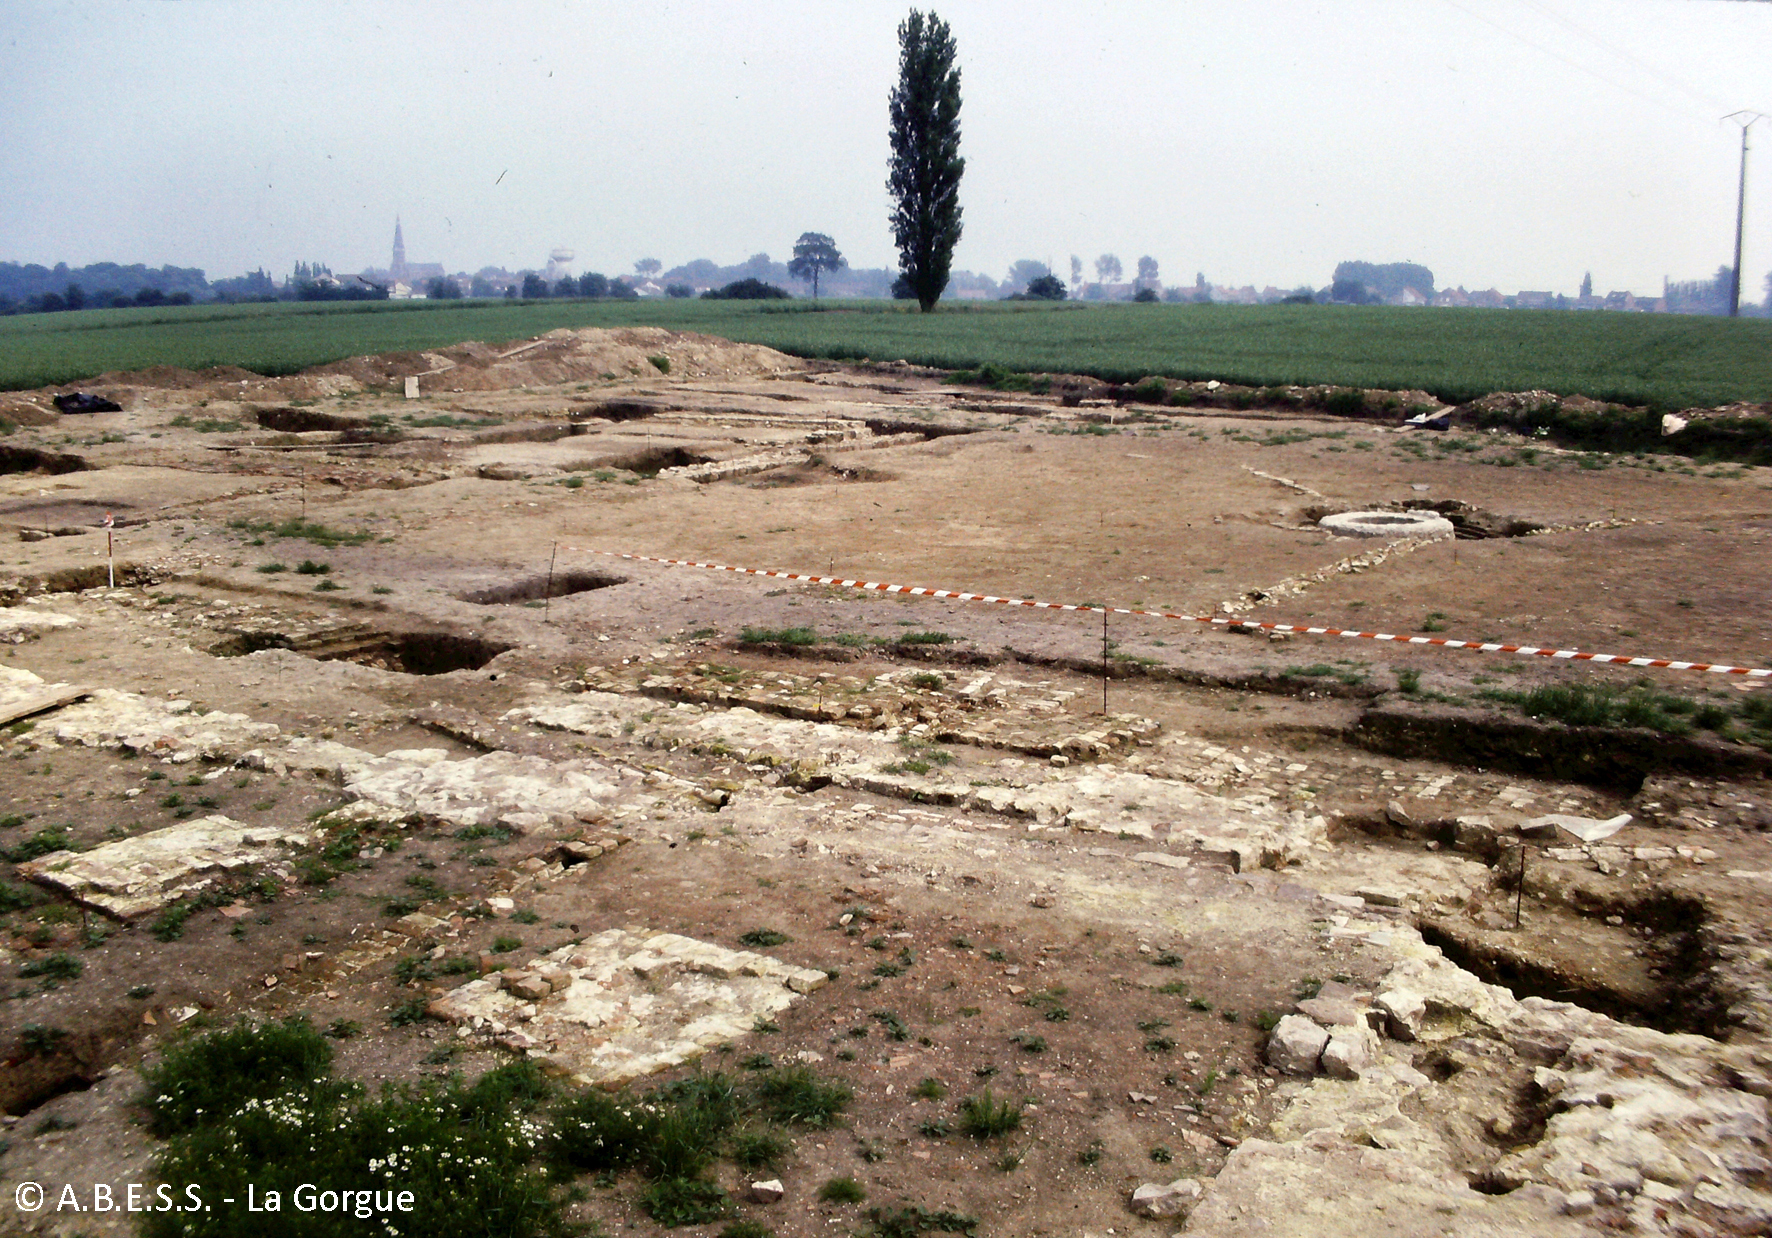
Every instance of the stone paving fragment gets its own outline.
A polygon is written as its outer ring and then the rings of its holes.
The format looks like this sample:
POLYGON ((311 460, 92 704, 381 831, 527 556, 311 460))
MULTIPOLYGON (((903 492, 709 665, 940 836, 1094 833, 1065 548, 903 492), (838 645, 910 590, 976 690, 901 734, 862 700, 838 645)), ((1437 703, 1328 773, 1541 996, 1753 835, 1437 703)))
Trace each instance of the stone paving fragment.
POLYGON ((306 834, 274 827, 252 827, 216 814, 102 845, 84 853, 58 851, 19 865, 20 876, 63 892, 76 901, 122 919, 135 919, 201 890, 230 873, 263 864, 288 881, 287 849, 304 847, 311 841, 306 834))
POLYGON ((555 951, 524 967, 471 981, 431 1003, 430 1014, 458 1025, 458 1035, 479 1033, 509 1047, 530 1050, 582 1084, 614 1085, 677 1065, 751 1032, 759 1019, 769 1018, 829 982, 826 972, 787 964, 759 953, 729 949, 675 934, 613 929, 555 951))
POLYGON ((39 731, 59 743, 98 747, 122 748, 183 763, 199 759, 230 759, 241 751, 274 739, 282 732, 275 724, 255 722, 243 714, 196 711, 190 701, 150 697, 100 688, 87 701, 66 707, 38 727, 39 731))

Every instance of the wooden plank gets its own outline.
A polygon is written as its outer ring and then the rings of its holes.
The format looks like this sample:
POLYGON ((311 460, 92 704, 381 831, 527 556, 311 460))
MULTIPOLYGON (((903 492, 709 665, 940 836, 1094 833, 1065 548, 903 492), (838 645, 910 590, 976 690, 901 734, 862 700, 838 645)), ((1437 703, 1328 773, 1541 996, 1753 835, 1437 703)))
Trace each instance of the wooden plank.
POLYGON ((11 704, 0 704, 0 727, 21 719, 67 705, 91 696, 91 690, 83 687, 72 687, 58 690, 38 693, 11 704))

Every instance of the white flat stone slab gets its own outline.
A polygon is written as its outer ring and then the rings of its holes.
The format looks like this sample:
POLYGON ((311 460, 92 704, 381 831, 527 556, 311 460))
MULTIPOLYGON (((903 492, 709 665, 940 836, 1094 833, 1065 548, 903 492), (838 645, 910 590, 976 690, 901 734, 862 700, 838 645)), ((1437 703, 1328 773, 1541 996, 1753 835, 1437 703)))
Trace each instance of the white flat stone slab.
POLYGON ((252 827, 216 814, 107 844, 82 853, 61 850, 19 865, 19 874, 39 884, 63 891, 76 901, 122 919, 138 918, 203 888, 228 873, 257 864, 283 862, 290 847, 303 847, 310 841, 306 834, 270 826, 252 827))
POLYGON ((788 964, 756 952, 734 950, 675 934, 614 928, 544 956, 515 971, 517 992, 509 991, 499 973, 468 982, 430 1004, 429 1014, 487 1035, 509 1046, 540 1051, 581 1084, 614 1085, 680 1064, 751 1032, 759 1019, 771 1016, 829 982, 826 972, 788 964), (524 976, 553 976, 552 993, 538 999, 524 976))

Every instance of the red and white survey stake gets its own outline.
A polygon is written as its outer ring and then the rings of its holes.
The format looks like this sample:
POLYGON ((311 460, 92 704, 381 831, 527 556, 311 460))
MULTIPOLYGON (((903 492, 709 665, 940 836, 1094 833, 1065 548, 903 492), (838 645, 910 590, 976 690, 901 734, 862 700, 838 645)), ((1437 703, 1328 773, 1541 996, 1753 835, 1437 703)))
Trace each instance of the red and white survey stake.
POLYGON ((1153 610, 1047 602, 966 592, 743 567, 567 546, 568 550, 630 560, 719 571, 873 591, 1060 611, 1099 612, 1190 621, 1214 626, 1307 635, 1331 636, 1488 653, 1501 653, 1637 667, 1697 671, 1762 679, 1772 678, 1772 669, 1521 645, 1289 624, 1226 616, 1200 616, 1153 610))
POLYGON ((106 512, 104 517, 103 526, 107 532, 107 550, 109 587, 115 589, 114 550, 114 518, 111 512, 106 512))

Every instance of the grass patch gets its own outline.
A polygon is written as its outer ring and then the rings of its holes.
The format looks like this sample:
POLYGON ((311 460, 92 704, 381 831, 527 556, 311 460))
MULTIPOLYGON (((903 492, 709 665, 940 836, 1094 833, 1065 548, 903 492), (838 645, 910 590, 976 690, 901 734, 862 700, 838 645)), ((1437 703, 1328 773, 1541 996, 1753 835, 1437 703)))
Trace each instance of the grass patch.
POLYGON ((292 517, 280 522, 257 522, 243 518, 230 521, 229 526, 239 531, 260 536, 305 540, 326 548, 360 545, 369 542, 375 536, 370 532, 337 530, 318 522, 299 517, 292 517))
POLYGON ((972 1238, 981 1222, 978 1218, 948 1210, 927 1210, 919 1205, 909 1204, 892 1209, 874 1208, 868 1211, 870 1226, 862 1238, 919 1238, 923 1234, 933 1232, 960 1234, 972 1238))
MULTIPOLYGON (((245 1198, 248 1183, 260 1201, 276 1191, 285 1208, 296 1209, 307 1191, 380 1190, 391 1203, 396 1192, 409 1191, 410 1212, 385 1208, 374 1219, 398 1223, 402 1232, 541 1238, 563 1238, 568 1231, 552 1188, 533 1164, 541 1126, 531 1116, 538 1073, 530 1062, 500 1067, 469 1086, 455 1079, 415 1086, 388 1085, 372 1100, 356 1085, 327 1079, 326 1045, 299 1019, 212 1034, 171 1051, 149 1084, 145 1102, 159 1123, 176 1127, 154 1164, 159 1180, 195 1186, 204 1199, 245 1198), (190 1102, 194 1075, 210 1072, 207 1105, 167 1104, 156 1089, 170 1082, 190 1102)), ((144 1238, 264 1236, 267 1220, 240 1207, 212 1211, 144 1213, 140 1231, 144 1238)), ((271 1223, 269 1230, 326 1238, 363 1234, 367 1218, 346 1212, 292 1212, 299 1220, 286 1229, 271 1223)))
POLYGON ((741 644, 751 645, 762 644, 776 644, 792 646, 810 646, 818 643, 819 637, 812 627, 795 627, 775 629, 746 626, 742 629, 739 639, 741 644))
POLYGON ((83 961, 63 951, 57 951, 43 958, 26 962, 20 967, 18 975, 25 978, 41 977, 56 981, 76 979, 83 973, 83 961))
MULTIPOLYGON (((59 851, 74 850, 73 844, 68 832, 68 826, 43 827, 29 837, 0 853, 5 859, 14 863, 20 863, 59 851)), ((13 824, 21 823, 14 819, 13 824)))
POLYGON ((1739 702, 1720 703, 1656 691, 1652 685, 1641 682, 1628 687, 1602 683, 1565 683, 1544 685, 1527 691, 1484 688, 1475 693, 1479 699, 1513 706, 1532 718, 1574 726, 1643 728, 1673 736, 1684 736, 1708 729, 1719 737, 1749 743, 1772 751, 1772 699, 1759 694, 1739 702))
POLYGON ((760 928, 746 932, 738 938, 740 944, 753 948, 769 948, 789 943, 794 939, 774 929, 760 928))
POLYGON ((819 1187, 817 1194, 819 1199, 825 1202, 847 1204, 858 1204, 865 1201, 867 1197, 866 1189, 854 1177, 842 1176, 829 1179, 819 1187))
MULTIPOLYGON (((484 300, 210 305, 18 315, 0 321, 0 389, 32 388, 160 363, 194 368, 232 363, 272 377, 367 353, 436 349, 469 340, 530 338, 560 327, 656 326, 705 333, 818 358, 900 357, 1006 390, 1036 390, 1047 373, 1079 373, 1126 384, 1157 377, 1268 386, 1305 382, 1345 388, 1423 389, 1451 404, 1494 391, 1544 390, 1668 408, 1760 400, 1772 385, 1772 322, 1750 318, 1468 310, 1429 315, 1388 307, 949 303, 927 316, 885 299, 811 303, 675 300, 608 302, 551 298, 529 303, 484 300)), ((1628 442, 1581 444, 1611 450, 1635 450, 1635 426, 1628 442)), ((1557 435, 1578 430, 1566 414, 1550 426, 1557 435)), ((1615 436, 1617 416, 1590 415, 1615 436)))

